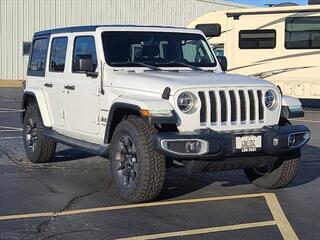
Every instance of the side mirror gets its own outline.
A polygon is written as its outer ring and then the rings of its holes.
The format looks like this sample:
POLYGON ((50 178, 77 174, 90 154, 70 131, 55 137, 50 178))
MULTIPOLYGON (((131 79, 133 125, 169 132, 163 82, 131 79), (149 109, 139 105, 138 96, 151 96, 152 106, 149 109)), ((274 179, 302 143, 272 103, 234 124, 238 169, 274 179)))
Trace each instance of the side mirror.
POLYGON ((217 37, 221 36, 222 31, 221 30, 221 25, 219 24, 215 24, 211 23, 213 24, 199 24, 194 27, 199 30, 200 30, 204 33, 206 37, 217 37))
POLYGON ((221 67, 222 71, 225 71, 223 72, 227 71, 228 67, 228 62, 226 57, 224 56, 217 56, 219 62, 221 67))
POLYGON ((98 74, 95 70, 94 63, 93 65, 92 55, 86 54, 78 54, 80 55, 76 55, 75 60, 73 67, 73 71, 78 72, 82 72, 86 73, 87 76, 93 77, 97 77, 98 75, 98 74))

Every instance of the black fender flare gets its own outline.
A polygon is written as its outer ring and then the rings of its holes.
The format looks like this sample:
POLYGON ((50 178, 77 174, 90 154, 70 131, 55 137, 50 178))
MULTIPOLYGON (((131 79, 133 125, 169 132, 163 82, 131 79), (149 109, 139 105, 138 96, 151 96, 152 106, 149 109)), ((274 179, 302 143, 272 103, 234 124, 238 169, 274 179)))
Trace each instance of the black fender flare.
MULTIPOLYGON (((107 144, 111 141, 111 138, 113 134, 113 132, 117 124, 122 120, 124 116, 129 115, 134 115, 141 116, 140 114, 140 110, 141 110, 140 106, 132 104, 120 102, 116 102, 110 108, 105 132, 104 143, 107 144), (117 118, 116 114, 120 114, 117 118)), ((177 117, 175 113, 174 112, 172 117, 165 117, 151 116, 147 118, 146 117, 142 117, 142 119, 149 122, 153 124, 177 124, 177 117)))

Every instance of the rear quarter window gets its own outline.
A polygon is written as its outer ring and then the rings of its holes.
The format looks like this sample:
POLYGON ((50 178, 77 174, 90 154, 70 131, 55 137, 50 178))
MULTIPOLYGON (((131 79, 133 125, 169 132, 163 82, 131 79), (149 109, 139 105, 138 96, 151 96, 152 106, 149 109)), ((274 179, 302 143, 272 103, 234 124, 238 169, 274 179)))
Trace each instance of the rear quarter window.
POLYGON ((46 62, 48 47, 48 37, 44 37, 42 38, 38 38, 33 40, 31 52, 28 67, 28 74, 26 75, 37 76, 44 76, 45 74, 45 70, 46 62))

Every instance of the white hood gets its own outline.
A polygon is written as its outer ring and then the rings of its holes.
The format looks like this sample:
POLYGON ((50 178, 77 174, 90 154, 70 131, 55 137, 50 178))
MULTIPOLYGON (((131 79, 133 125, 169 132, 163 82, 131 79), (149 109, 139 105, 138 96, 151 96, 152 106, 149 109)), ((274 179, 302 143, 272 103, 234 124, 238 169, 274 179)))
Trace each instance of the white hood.
POLYGON ((117 87, 135 89, 133 90, 152 92, 161 94, 166 87, 171 87, 171 94, 174 95, 176 91, 183 89, 205 88, 226 87, 230 86, 235 87, 251 87, 265 86, 274 87, 274 85, 267 81, 234 74, 217 73, 211 72, 191 71, 169 72, 162 71, 160 72, 153 71, 135 72, 120 71, 114 73, 112 77, 112 86, 117 87))

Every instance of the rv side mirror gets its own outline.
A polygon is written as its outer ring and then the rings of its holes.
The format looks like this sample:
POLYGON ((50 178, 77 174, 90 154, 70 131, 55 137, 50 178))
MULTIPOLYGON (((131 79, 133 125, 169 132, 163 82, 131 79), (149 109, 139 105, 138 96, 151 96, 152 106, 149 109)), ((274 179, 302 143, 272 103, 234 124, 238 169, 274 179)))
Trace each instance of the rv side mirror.
POLYGON ((223 71, 225 72, 226 70, 227 72, 228 66, 227 58, 224 56, 217 56, 219 62, 222 70, 223 71))
POLYGON ((219 37, 221 34, 221 25, 219 24, 197 24, 195 28, 202 31, 205 35, 207 37, 219 37))

